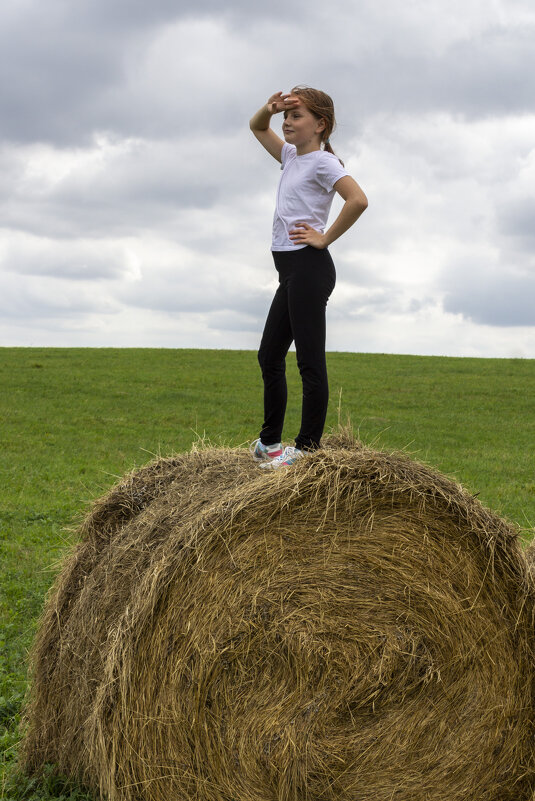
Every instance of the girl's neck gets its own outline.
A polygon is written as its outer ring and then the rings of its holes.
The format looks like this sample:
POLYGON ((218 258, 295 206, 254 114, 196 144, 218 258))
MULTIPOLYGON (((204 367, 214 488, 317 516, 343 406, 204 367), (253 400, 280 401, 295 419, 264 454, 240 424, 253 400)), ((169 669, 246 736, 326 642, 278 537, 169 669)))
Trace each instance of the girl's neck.
POLYGON ((309 153, 321 150, 321 146, 319 142, 312 142, 302 145, 296 146, 296 155, 300 156, 305 155, 309 153))

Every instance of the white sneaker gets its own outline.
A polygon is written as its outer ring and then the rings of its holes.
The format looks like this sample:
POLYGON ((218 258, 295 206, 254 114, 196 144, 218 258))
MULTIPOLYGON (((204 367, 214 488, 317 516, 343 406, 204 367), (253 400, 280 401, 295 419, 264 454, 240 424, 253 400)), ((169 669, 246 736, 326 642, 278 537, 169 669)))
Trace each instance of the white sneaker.
POLYGON ((259 467, 266 469, 276 469, 294 464, 297 460, 303 456, 303 451, 291 446, 287 446, 279 456, 268 461, 263 462, 259 467))
POLYGON ((258 462, 268 462, 280 456, 283 452, 282 445, 281 443, 265 446, 259 438, 249 445, 249 450, 254 460, 258 462))

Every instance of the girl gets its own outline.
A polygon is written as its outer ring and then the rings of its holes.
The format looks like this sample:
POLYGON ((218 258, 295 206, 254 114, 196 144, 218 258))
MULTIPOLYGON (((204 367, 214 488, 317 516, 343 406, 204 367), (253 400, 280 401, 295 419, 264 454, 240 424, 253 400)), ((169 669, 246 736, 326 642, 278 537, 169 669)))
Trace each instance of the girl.
POLYGON ((264 422, 259 438, 250 446, 253 457, 263 467, 272 469, 293 464, 303 453, 319 448, 327 411, 328 389, 325 353, 325 315, 327 301, 335 285, 335 268, 327 247, 349 229, 367 207, 367 198, 355 180, 347 173, 342 162, 335 156, 330 144, 330 136, 335 125, 334 108, 331 98, 319 90, 300 86, 285 94, 278 92, 250 119, 250 128, 265 149, 282 165, 273 224, 272 253, 280 282, 267 318, 258 355, 264 384, 264 422), (303 387, 301 428, 293 447, 282 448, 281 441, 287 398, 284 358, 294 340, 303 387), (335 191, 346 201, 334 223, 324 231, 335 191), (281 112, 284 117, 282 127, 284 143, 270 127, 271 116, 281 112))

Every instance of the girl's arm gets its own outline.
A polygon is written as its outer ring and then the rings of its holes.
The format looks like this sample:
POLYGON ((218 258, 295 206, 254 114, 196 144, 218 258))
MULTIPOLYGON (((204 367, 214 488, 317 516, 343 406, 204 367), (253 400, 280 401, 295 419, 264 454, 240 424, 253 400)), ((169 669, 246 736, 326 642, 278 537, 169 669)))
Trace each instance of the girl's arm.
POLYGON ((337 218, 325 233, 321 233, 306 223, 296 223, 296 227, 289 232, 289 236, 295 244, 306 244, 320 249, 324 249, 337 239, 351 227, 366 209, 368 205, 368 200, 358 183, 350 176, 344 176, 334 183, 334 187, 341 196, 345 202, 337 218))
POLYGON ((285 94, 278 92, 270 97, 269 101, 250 119, 250 128, 255 136, 269 153, 278 161, 282 161, 281 157, 282 149, 284 142, 270 127, 270 120, 273 115, 282 111, 296 107, 300 102, 297 97, 293 97, 289 94, 285 94))

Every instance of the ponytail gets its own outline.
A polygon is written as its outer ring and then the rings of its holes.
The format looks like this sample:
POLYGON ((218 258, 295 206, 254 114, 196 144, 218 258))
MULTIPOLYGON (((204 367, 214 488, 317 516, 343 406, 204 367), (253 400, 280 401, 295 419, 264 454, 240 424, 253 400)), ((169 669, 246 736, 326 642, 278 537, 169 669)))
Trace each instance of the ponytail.
MULTIPOLYGON (((324 150, 334 155, 336 155, 334 152, 330 143, 330 138, 327 138, 325 142, 324 143, 324 150)), ((337 157, 342 167, 345 167, 344 162, 338 157, 337 157)))

